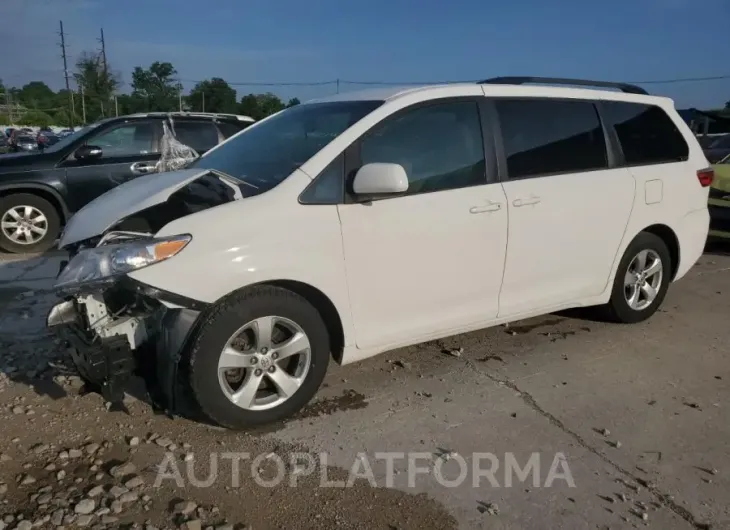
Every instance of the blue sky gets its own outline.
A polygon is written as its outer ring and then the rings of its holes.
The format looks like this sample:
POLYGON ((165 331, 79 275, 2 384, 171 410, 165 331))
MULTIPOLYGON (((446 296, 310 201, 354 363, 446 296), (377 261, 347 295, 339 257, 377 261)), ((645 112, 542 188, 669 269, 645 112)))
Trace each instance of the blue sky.
MULTIPOLYGON (((730 0, 514 0, 510 1, 464 0, 308 0, 0 0, 0 43, 0 77, 5 84, 19 86, 31 80, 43 80, 56 89, 64 85, 57 41, 58 21, 63 18, 71 61, 82 51, 98 47, 99 28, 104 27, 109 63, 120 74, 128 91, 132 67, 163 59, 174 63, 182 80, 197 80, 217 76, 232 82, 313 82, 335 80, 408 82, 475 79, 500 75, 533 75, 635 81, 730 75, 728 22, 730 18, 730 0)), ((648 85, 649 91, 674 97, 678 106, 717 107, 730 100, 730 78, 720 81, 648 85)), ((285 98, 297 96, 304 100, 336 91, 335 84, 320 86, 273 87, 235 86, 239 94, 270 90, 285 98)), ((359 85, 341 82, 340 91, 356 89, 359 85)), ((187 90, 195 83, 184 81, 187 90)))

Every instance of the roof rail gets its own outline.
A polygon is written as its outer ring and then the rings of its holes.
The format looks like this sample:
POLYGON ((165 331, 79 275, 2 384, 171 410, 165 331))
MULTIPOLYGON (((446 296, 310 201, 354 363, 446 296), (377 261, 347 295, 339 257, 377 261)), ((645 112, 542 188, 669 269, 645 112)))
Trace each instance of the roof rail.
POLYGON ((530 83, 535 83, 557 85, 569 85, 586 87, 607 88, 613 88, 618 89, 625 93, 645 95, 650 95, 646 90, 636 85, 625 83, 607 82, 576 79, 520 76, 514 77, 497 77, 483 80, 478 82, 480 84, 499 84, 520 85, 530 83))
POLYGON ((230 113, 211 113, 205 112, 183 111, 171 111, 169 112, 151 112, 143 113, 143 115, 150 116, 166 116, 164 115, 181 116, 216 117, 232 119, 236 119, 240 121, 250 122, 254 122, 255 120, 249 116, 232 114, 230 113))

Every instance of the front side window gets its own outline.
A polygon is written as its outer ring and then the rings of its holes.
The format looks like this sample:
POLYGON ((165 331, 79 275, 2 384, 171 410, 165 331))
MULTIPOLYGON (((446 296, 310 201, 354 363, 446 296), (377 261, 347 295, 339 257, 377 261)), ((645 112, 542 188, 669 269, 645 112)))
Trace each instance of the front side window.
POLYGON ((608 123, 614 127, 621 145, 625 159, 627 165, 642 165, 646 164, 676 162, 687 160, 689 153, 689 148, 682 135, 675 124, 663 110, 658 106, 623 102, 607 101, 602 103, 602 109, 608 123))
POLYGON ((606 146, 603 131, 595 105, 589 101, 577 101, 530 99, 513 100, 507 99, 497 99, 496 106, 498 111, 509 178, 514 179, 542 175, 577 172, 608 168, 606 146))
POLYGON ((289 108, 247 129, 241 134, 211 151, 187 167, 194 168, 218 170, 243 182, 242 189, 245 196, 258 195, 273 188, 343 132, 381 105, 383 101, 342 101, 304 104, 289 108))
POLYGON ((102 158, 142 155, 160 152, 155 141, 155 124, 152 122, 134 122, 125 124, 103 132, 90 139, 87 144, 102 148, 102 158))
POLYGON ((408 177, 408 195, 446 190, 486 184, 486 172, 484 148, 478 106, 475 101, 462 101, 436 104, 408 111, 389 119, 372 130, 361 142, 361 163, 395 163, 403 166, 408 177))

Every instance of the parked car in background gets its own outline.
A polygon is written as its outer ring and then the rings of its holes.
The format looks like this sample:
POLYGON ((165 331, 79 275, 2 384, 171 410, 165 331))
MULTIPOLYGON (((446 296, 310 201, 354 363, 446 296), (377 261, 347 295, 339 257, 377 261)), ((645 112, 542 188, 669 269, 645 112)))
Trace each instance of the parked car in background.
POLYGON ((6 135, 3 131, 0 131, 0 154, 5 154, 8 150, 8 139, 6 135))
POLYGON ((65 138, 65 137, 70 135, 74 133, 74 130, 72 129, 63 129, 57 133, 60 138, 65 138))
POLYGON ((714 164, 719 162, 730 155, 730 133, 713 137, 711 141, 707 143, 706 147, 703 147, 704 152, 710 163, 714 164))
POLYGON ((637 86, 573 80, 502 78, 470 84, 376 89, 338 95, 283 110, 197 159, 185 169, 127 183, 88 205, 70 220, 58 245, 70 253, 70 262, 61 270, 55 287, 68 298, 52 309, 47 321, 68 344, 81 376, 117 403, 136 365, 167 407, 192 401, 212 421, 230 428, 245 428, 281 420, 299 411, 316 394, 332 358, 345 365, 397 348, 574 307, 596 306, 617 322, 634 323, 648 319, 660 308, 671 283, 683 277, 702 255, 708 233, 708 191, 713 174, 693 134, 668 98, 651 96, 637 86), (144 233, 126 228, 137 216, 154 221, 144 233), (520 85, 528 83, 597 86, 605 90, 520 85))
POLYGON ((13 131, 8 139, 8 146, 10 151, 14 153, 34 150, 30 148, 31 143, 37 148, 38 146, 35 140, 35 136, 31 131, 30 133, 25 129, 13 129, 13 131), (31 137, 32 141, 27 140, 31 137))
MULTIPOLYGON (((38 252, 51 248, 69 217, 93 199, 124 182, 155 171, 161 155, 160 141, 163 133, 163 121, 171 117, 177 139, 202 154, 251 124, 254 120, 248 116, 196 113, 145 113, 106 119, 83 128, 40 151, 35 136, 14 151, 36 151, 32 154, 7 155, 0 158, 0 221, 5 222, 13 212, 23 211, 29 213, 23 218, 29 229, 21 232, 14 230, 15 225, 2 225, 0 232, 0 249, 11 252, 38 252)), ((15 131, 14 138, 26 137, 15 131)))
POLYGON ((15 130, 11 142, 12 151, 17 152, 27 152, 36 151, 38 148, 37 137, 31 133, 28 133, 22 130, 15 130))
POLYGON ((730 153, 725 158, 713 165, 715 176, 709 195, 709 209, 711 218, 710 227, 710 236, 730 239, 730 153))
POLYGON ((37 143, 39 149, 44 149, 54 145, 59 142, 61 138, 57 135, 51 131, 42 131, 37 135, 37 143))
POLYGON ((5 129, 5 136, 9 139, 15 129, 16 128, 10 127, 9 127, 5 129))

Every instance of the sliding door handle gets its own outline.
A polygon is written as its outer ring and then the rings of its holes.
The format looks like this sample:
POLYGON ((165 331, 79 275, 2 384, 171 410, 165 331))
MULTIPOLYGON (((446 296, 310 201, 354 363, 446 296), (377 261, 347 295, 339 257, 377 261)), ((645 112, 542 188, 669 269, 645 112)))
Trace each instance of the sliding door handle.
POLYGON ((512 202, 513 206, 518 207, 537 204, 542 200, 538 197, 533 197, 535 196, 523 199, 517 199, 512 202))
POLYGON ((501 210, 503 204, 494 202, 490 202, 489 204, 481 206, 477 206, 471 207, 469 211, 473 214, 493 212, 501 210))

